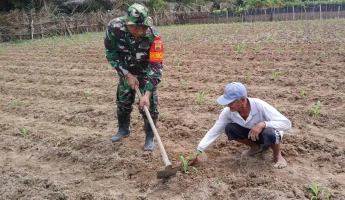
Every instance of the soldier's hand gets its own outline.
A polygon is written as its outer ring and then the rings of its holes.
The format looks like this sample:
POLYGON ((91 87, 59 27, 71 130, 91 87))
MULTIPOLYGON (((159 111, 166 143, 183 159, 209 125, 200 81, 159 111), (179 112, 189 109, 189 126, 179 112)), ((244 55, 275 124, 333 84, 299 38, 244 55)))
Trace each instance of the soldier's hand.
POLYGON ((140 101, 140 105, 141 109, 144 109, 144 104, 149 110, 150 104, 150 100, 151 92, 148 91, 147 90, 140 101))
POLYGON ((135 89, 135 85, 139 85, 139 82, 137 78, 130 73, 129 73, 125 75, 125 77, 129 86, 134 90, 135 89))

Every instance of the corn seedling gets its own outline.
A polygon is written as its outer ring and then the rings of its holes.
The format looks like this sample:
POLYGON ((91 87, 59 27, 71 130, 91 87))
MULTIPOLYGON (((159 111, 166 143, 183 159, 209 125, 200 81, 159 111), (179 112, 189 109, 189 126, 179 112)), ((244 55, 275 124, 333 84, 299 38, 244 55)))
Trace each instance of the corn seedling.
POLYGON ((251 81, 251 75, 252 75, 250 71, 248 71, 246 79, 249 81, 250 79, 251 81))
POLYGON ((182 79, 180 80, 181 86, 183 89, 186 87, 186 82, 182 79))
POLYGON ((196 152, 195 152, 190 155, 186 158, 183 157, 185 156, 180 155, 179 158, 181 160, 182 164, 181 170, 183 173, 187 173, 187 171, 191 168, 195 170, 197 172, 198 172, 197 168, 193 167, 195 166, 190 166, 189 163, 189 161, 195 157, 195 156, 200 154, 202 153, 198 151, 196 152))
POLYGON ((272 76, 274 81, 276 81, 281 74, 281 72, 275 72, 272 76))
POLYGON ((176 66, 177 67, 179 68, 180 66, 180 61, 178 57, 175 58, 176 66))
POLYGON ((17 133, 20 135, 21 135, 25 138, 27 138, 27 137, 29 130, 27 128, 23 128, 20 132, 17 133))
POLYGON ((201 105, 204 101, 205 91, 203 91, 199 93, 196 93, 196 97, 197 99, 196 98, 195 104, 197 104, 201 105))
POLYGON ((322 187, 322 188, 324 192, 326 199, 330 199, 330 194, 328 188, 325 186, 322 187))
POLYGON ((216 182, 219 186, 220 185, 222 184, 222 180, 221 179, 217 179, 216 182))
POLYGON ((89 89, 86 93, 87 97, 91 97, 92 95, 92 93, 89 89))
POLYGON ((247 48, 247 44, 245 43, 243 44, 238 44, 237 47, 237 52, 240 53, 247 48))
POLYGON ((18 67, 12 64, 10 67, 12 69, 16 69, 18 67))
POLYGON ((304 97, 306 93, 305 89, 303 88, 301 88, 300 91, 301 96, 304 97))
POLYGON ((9 108, 13 108, 19 106, 21 104, 20 100, 16 99, 14 99, 9 107, 9 108))
POLYGON ((4 166, 4 164, 2 163, 0 163, 0 167, 3 168, 4 166))
POLYGON ((315 118, 319 115, 320 111, 320 105, 321 103, 319 99, 316 104, 311 107, 312 114, 311 118, 315 118))
POLYGON ((316 181, 315 181, 313 185, 309 185, 308 188, 311 192, 313 196, 312 195, 311 200, 316 199, 316 200, 319 199, 319 193, 321 188, 320 187, 316 181))
POLYGON ((343 50, 342 48, 337 48, 337 53, 340 54, 344 51, 343 50))

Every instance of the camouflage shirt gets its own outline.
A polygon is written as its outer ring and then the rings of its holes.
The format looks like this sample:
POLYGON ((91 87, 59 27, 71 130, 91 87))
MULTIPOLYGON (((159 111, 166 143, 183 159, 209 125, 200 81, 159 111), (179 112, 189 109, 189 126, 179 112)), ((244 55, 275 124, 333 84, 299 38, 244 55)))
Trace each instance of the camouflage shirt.
POLYGON ((117 70, 119 76, 123 76, 129 73, 133 74, 135 76, 139 79, 143 79, 147 80, 146 84, 143 90, 152 92, 156 90, 156 87, 161 80, 163 69, 163 63, 154 63, 148 61, 150 47, 153 42, 155 36, 158 36, 158 31, 153 27, 149 27, 146 33, 139 38, 135 38, 128 30, 126 24, 126 17, 119 17, 121 18, 116 18, 110 21, 107 27, 104 40, 106 56, 111 66, 117 70))

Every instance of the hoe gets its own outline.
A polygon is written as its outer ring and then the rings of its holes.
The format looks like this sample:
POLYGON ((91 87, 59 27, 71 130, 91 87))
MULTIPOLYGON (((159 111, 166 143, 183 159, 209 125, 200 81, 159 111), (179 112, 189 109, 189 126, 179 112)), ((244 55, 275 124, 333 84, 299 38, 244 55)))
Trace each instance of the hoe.
MULTIPOLYGON (((144 107, 144 110, 148 119, 152 129, 154 133, 154 135, 158 143, 158 144, 161 154, 162 155, 165 168, 164 170, 160 171, 157 172, 157 178, 160 179, 168 178, 169 177, 176 174, 179 169, 179 167, 177 167, 173 168, 170 161, 169 160, 166 152, 162 143, 159 135, 156 129, 150 114, 148 109, 145 105, 144 107)), ((135 86, 135 88, 136 92, 140 100, 142 97, 142 96, 137 86, 135 86)))

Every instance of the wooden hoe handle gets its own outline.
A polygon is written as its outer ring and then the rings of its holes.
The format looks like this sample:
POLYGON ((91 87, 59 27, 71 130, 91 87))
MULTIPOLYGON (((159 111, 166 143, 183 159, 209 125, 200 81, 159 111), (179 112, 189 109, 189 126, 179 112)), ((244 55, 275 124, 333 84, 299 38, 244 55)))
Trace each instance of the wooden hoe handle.
MULTIPOLYGON (((162 156, 165 167, 171 165, 171 162, 169 160, 163 145, 161 141, 160 137, 154 124, 148 109, 145 104, 144 106, 144 110, 148 119, 155 136, 158 143, 159 148, 162 156)), ((142 96, 137 85, 135 86, 135 90, 138 96, 139 96, 139 100, 143 99, 142 98, 142 96)))

